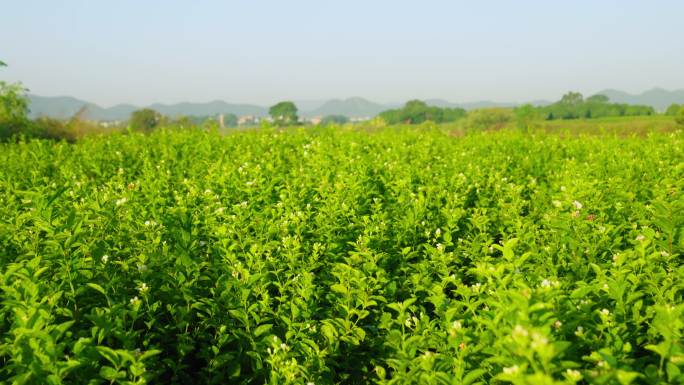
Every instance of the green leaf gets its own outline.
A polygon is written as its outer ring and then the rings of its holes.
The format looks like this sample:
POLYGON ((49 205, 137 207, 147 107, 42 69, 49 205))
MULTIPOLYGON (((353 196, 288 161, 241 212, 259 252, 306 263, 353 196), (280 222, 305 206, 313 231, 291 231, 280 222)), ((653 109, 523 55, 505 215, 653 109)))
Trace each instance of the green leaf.
POLYGON ((87 286, 101 293, 106 297, 106 293, 104 288, 98 284, 94 283, 87 283, 87 286))
POLYGON ((264 325, 260 325, 254 330, 254 334, 257 338, 258 337, 269 331, 274 326, 271 324, 262 324, 264 325))
POLYGON ((488 372, 484 369, 474 369, 470 371, 463 377, 463 378, 461 382, 463 385, 468 385, 472 383, 483 375, 488 372))
POLYGON ((124 371, 117 371, 115 368, 107 366, 103 366, 100 370, 100 375, 107 380, 112 381, 125 378, 125 376, 126 376, 124 371))

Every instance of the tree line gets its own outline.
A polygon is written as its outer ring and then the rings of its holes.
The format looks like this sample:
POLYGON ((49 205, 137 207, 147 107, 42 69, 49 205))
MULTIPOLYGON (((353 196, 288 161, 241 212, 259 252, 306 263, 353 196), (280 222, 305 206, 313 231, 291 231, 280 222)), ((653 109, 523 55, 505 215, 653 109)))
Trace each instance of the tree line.
MULTIPOLYGON (((474 129, 502 128, 512 121, 516 121, 520 128, 531 127, 534 121, 564 119, 590 119, 606 117, 655 115, 656 111, 650 106, 613 103, 605 95, 595 95, 585 98, 579 92, 568 92, 557 102, 544 106, 525 105, 514 108, 491 108, 468 111, 462 108, 445 108, 429 105, 421 100, 410 100, 402 107, 381 112, 376 119, 385 124, 420 124, 425 122, 444 123, 455 122, 465 118, 464 123, 467 127, 474 129)), ((107 131, 98 123, 88 121, 85 117, 86 112, 84 107, 70 119, 62 120, 45 117, 32 120, 28 118, 29 105, 26 90, 20 83, 8 83, 0 80, 0 139, 5 139, 20 135, 32 137, 73 141, 87 133, 107 131)), ((124 127, 133 131, 149 132, 161 126, 195 127, 199 126, 204 128, 233 127, 238 125, 238 117, 233 114, 223 114, 221 125, 215 116, 184 116, 173 118, 166 117, 153 109, 145 108, 133 112, 124 127)), ((283 127, 303 124, 298 115, 298 109, 293 101, 283 101, 269 107, 270 124, 283 127)), ((672 116, 678 124, 684 125, 684 105, 673 104, 665 111, 665 115, 672 116)), ((348 123, 350 118, 340 115, 330 115, 321 119, 318 124, 323 125, 348 123)), ((0 67, 7 66, 1 60, 0 67)))

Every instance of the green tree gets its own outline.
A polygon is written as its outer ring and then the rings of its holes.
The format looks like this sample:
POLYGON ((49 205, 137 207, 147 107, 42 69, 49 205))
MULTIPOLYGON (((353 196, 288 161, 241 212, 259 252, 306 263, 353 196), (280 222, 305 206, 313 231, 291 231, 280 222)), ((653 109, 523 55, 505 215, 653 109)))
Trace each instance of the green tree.
POLYGON ((590 103, 607 103, 609 102, 609 98, 606 96, 601 94, 597 94, 587 98, 586 101, 590 103))
POLYGON ((526 104, 516 108, 514 111, 518 128, 524 131, 528 131, 532 127, 536 121, 540 120, 540 115, 536 108, 530 104, 526 104))
POLYGON ((405 123, 408 124, 419 124, 426 121, 432 121, 438 123, 455 121, 466 116, 466 110, 459 108, 441 108, 427 105, 425 102, 418 100, 410 100, 400 109, 394 109, 383 111, 379 116, 389 124, 405 123))
POLYGON ((150 132, 159 126, 162 122, 162 115, 158 112, 152 109, 147 108, 139 110, 133 112, 129 120, 129 125, 132 130, 146 132, 150 132))
MULTIPOLYGON (((26 95, 26 89, 19 83, 8 83, 4 81, 0 81, 0 138, 7 138, 16 134, 28 127, 28 99, 26 95)), ((4 67, 7 65, 0 60, 0 67, 4 67)))
POLYGON ((679 113, 680 107, 680 105, 676 104, 671 104, 667 109, 665 112, 665 115, 670 116, 675 116, 679 113))
POLYGON ((683 126, 684 126, 684 105, 683 105, 681 106, 680 106, 678 114, 675 116, 675 120, 678 125, 683 126))
POLYGON ((483 108, 485 109, 480 109, 469 112, 466 122, 466 127, 470 129, 479 130, 486 130, 499 129, 503 128, 513 119, 514 115, 512 110, 507 108, 483 108))
POLYGON ((284 101, 274 105, 269 108, 269 114, 275 123, 281 126, 284 126, 296 124, 298 121, 297 108, 293 102, 289 101, 284 101))
POLYGON ((570 105, 576 105, 581 103, 584 101, 583 98, 582 94, 578 92, 573 92, 571 91, 562 96, 561 100, 560 101, 561 104, 570 105))
POLYGON ((343 115, 328 115, 324 117, 323 117, 320 124, 322 125, 339 124, 344 124, 349 122, 349 118, 343 115))
POLYGON ((238 125, 238 116, 232 113, 226 113, 228 114, 224 114, 224 126, 227 127, 237 127, 238 125))

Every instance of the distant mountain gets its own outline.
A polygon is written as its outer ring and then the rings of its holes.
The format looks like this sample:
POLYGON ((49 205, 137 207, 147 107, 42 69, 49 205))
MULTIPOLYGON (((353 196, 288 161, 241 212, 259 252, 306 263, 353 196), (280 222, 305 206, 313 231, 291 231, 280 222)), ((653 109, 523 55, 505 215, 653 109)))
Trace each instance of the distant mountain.
MULTIPOLYGON (((69 96, 48 97, 35 95, 29 95, 31 117, 47 116, 62 119, 69 118, 78 112, 82 107, 86 107, 85 115, 88 119, 99 120, 127 120, 131 113, 141 107, 128 104, 122 104, 107 108, 69 96)), ((296 101, 301 116, 310 117, 333 115, 342 115, 353 118, 372 117, 385 110, 400 107, 403 103, 379 104, 357 96, 346 99, 296 101)), ((193 103, 187 102, 171 104, 153 104, 148 107, 168 116, 209 116, 221 113, 230 113, 240 116, 251 115, 263 117, 268 115, 268 107, 250 104, 234 104, 217 100, 205 103, 193 103)), ((684 90, 669 91, 661 88, 654 89, 635 95, 612 89, 605 90, 598 93, 609 97, 611 101, 621 103, 649 105, 662 112, 672 103, 684 103, 684 90)), ((440 99, 427 99, 426 104, 441 107, 459 107, 467 110, 492 107, 513 107, 523 103, 517 103, 486 101, 455 103, 440 99)), ((534 105, 546 105, 552 103, 544 99, 529 102, 534 105)))
POLYGON ((90 103, 69 96, 47 97, 33 95, 29 95, 29 116, 33 118, 45 116, 62 119, 67 118, 72 116, 84 106, 90 103))
POLYGON ((657 111, 663 111, 669 106, 674 103, 680 104, 684 103, 684 89, 670 91, 660 88, 655 88, 639 94, 630 94, 619 90, 611 89, 607 89, 597 93, 607 96, 612 102, 621 103, 647 105, 653 106, 657 111))
MULTIPOLYGON (((29 116, 33 118, 44 116, 60 119, 66 119, 76 114, 82 108, 86 106, 85 117, 89 119, 107 121, 128 119, 131 113, 141 107, 128 104, 122 104, 107 108, 75 98, 66 96, 48 97, 33 95, 29 95, 29 116)), ((154 104, 148 107, 154 109, 167 116, 185 115, 190 116, 207 116, 222 113, 231 113, 241 116, 248 115, 263 116, 267 115, 267 108, 259 106, 246 104, 231 104, 221 101, 214 101, 207 103, 154 104)))
POLYGON ((328 101, 321 106, 311 111, 302 111, 302 115, 309 116, 344 115, 350 117, 372 117, 387 109, 391 108, 391 106, 375 103, 359 97, 344 99, 345 100, 335 99, 328 101))
POLYGON ((248 115, 261 116, 266 116, 269 110, 265 107, 247 104, 230 104, 223 101, 216 100, 208 103, 186 103, 168 104, 154 104, 149 107, 165 115, 170 116, 186 115, 187 116, 208 116, 223 113, 231 113, 240 116, 248 115))

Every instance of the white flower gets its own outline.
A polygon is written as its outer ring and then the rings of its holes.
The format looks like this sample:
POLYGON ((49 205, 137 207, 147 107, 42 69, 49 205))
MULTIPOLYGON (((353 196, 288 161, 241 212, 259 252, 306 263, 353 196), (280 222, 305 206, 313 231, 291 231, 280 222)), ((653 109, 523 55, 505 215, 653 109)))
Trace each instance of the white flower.
POLYGON ((577 326, 577 328, 575 332, 575 335, 579 336, 583 335, 584 328, 581 326, 577 326))
POLYGON ((462 324, 460 320, 457 320, 452 323, 452 327, 453 329, 458 330, 462 328, 462 324))
POLYGON ((138 297, 136 296, 132 298, 131 297, 130 303, 135 306, 136 305, 140 303, 140 301, 138 297))
POLYGON ((610 315, 610 311, 608 309, 604 308, 602 309, 601 309, 600 313, 602 314, 600 315, 606 316, 606 317, 610 315))
POLYGON ((504 367, 503 369, 503 373, 509 375, 514 375, 518 373, 519 371, 519 367, 516 365, 511 366, 513 367, 504 367))
POLYGON ((532 338, 531 347, 536 350, 539 348, 546 346, 548 343, 548 338, 536 332, 532 334, 532 338))
POLYGON ((514 338, 519 337, 527 337, 529 333, 528 332, 524 327, 518 324, 518 325, 515 326, 513 330, 512 335, 514 338))
POLYGON ((127 202, 127 198, 125 197, 121 198, 116 201, 116 206, 120 206, 127 202))
POLYGON ((669 255, 670 254, 666 251, 661 251, 660 254, 662 257, 668 257, 669 255))
POLYGON ((583 206, 579 201, 575 200, 574 199, 573 203, 572 203, 575 208, 579 210, 580 208, 581 210, 583 206))
POLYGON ((438 227, 435 231, 435 234, 438 238, 441 234, 441 229, 439 228, 438 227))
POLYGON ((150 287, 145 283, 143 282, 138 289, 138 291, 142 294, 144 294, 149 291, 150 287))
POLYGON ((645 236, 641 234, 637 236, 636 239, 638 241, 643 241, 645 240, 645 236))
POLYGON ((148 220, 144 222, 145 227, 146 226, 150 226, 151 224, 152 223, 148 220))
POLYGON ((109 256, 107 255, 103 255, 101 258, 102 263, 105 264, 108 262, 109 258, 109 256))
POLYGON ((572 369, 568 369, 567 368, 566 373, 567 378, 573 381, 577 382, 581 380, 582 378, 582 374, 577 370, 572 369))
POLYGON ((551 286, 551 282, 547 279, 544 279, 541 283, 541 285, 539 286, 546 288, 546 287, 550 287, 551 286))
POLYGON ((553 325, 555 329, 560 329, 562 325, 562 322, 560 320, 556 320, 553 325))

